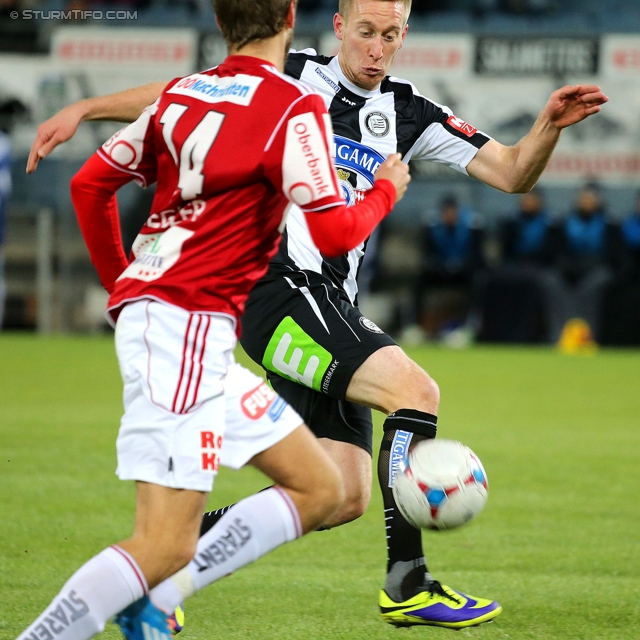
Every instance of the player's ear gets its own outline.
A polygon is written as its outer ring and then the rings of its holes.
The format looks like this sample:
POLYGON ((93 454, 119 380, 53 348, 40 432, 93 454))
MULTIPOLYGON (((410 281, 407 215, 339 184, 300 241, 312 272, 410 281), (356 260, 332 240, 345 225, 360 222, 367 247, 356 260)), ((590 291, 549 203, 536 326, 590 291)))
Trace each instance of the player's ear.
POLYGON ((294 28, 296 12, 296 6, 297 0, 291 0, 289 7, 287 16, 285 24, 285 28, 292 29, 294 28))
POLYGON ((334 30, 336 36, 339 40, 343 40, 343 30, 345 21, 342 15, 338 13, 336 13, 333 18, 333 22, 334 30))
POLYGON ((407 22, 404 27, 401 36, 401 43, 399 47, 399 49, 402 48, 403 45, 408 31, 409 26, 407 22))

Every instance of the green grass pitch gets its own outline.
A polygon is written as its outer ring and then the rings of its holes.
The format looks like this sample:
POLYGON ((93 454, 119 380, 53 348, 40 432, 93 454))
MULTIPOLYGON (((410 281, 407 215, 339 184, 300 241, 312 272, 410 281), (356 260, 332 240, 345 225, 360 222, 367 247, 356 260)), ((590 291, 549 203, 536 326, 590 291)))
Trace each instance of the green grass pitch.
MULTIPOLYGON (((452 587, 502 602, 504 613, 491 624, 459 632, 433 628, 396 629, 383 624, 377 614, 377 593, 383 582, 385 557, 382 512, 377 486, 369 510, 359 521, 297 541, 200 593, 188 602, 184 639, 329 639, 508 638, 518 640, 638 640, 640 629, 640 352, 603 351, 592 357, 566 357, 550 349, 484 348, 459 351, 423 347, 409 352, 441 384, 440 436, 463 440, 481 457, 490 478, 490 498, 484 513, 473 523, 457 531, 423 534, 428 563, 433 575, 452 587)), ((110 337, 64 337, 47 339, 18 335, 0 335, 0 525, 0 640, 13 640, 39 613, 78 566, 107 545, 127 536, 132 525, 133 485, 116 480, 114 442, 121 410, 121 385, 110 337)), ((214 507, 236 500, 267 484, 252 468, 236 473, 222 470, 209 503, 214 507)), ((104 637, 119 638, 116 628, 109 624, 104 637)))

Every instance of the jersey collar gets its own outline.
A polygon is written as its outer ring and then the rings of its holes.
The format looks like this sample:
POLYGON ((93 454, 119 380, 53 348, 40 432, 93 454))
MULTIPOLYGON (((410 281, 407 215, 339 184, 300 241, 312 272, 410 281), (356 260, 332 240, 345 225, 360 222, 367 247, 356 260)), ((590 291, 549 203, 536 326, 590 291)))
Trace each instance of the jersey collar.
POLYGON ((342 85, 351 92, 364 98, 371 98, 381 94, 380 87, 372 91, 366 90, 355 85, 347 79, 342 70, 338 60, 338 54, 331 59, 331 60, 328 66, 335 74, 342 85))

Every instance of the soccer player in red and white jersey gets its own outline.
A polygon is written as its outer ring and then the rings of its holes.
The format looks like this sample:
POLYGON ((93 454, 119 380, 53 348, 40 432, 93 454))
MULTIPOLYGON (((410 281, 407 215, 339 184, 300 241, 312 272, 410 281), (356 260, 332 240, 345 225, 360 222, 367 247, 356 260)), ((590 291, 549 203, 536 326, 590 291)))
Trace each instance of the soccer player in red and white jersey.
POLYGON ((303 209, 313 239, 326 255, 338 255, 363 241, 403 194, 409 181, 407 168, 395 154, 378 169, 375 185, 364 202, 350 209, 344 204, 329 151, 331 126, 322 98, 281 74, 295 19, 295 0, 214 0, 217 17, 232 54, 219 67, 173 81, 138 120, 115 135, 89 160, 72 181, 73 202, 91 257, 110 296, 108 313, 116 328, 116 349, 123 379, 125 411, 117 440, 119 478, 138 483, 134 535, 93 557, 70 578, 51 604, 19 638, 25 640, 53 637, 63 640, 84 640, 101 631, 113 615, 127 638, 169 638, 167 616, 177 604, 206 585, 238 569, 276 547, 318 527, 341 504, 343 489, 337 468, 296 413, 263 382, 233 361, 238 320, 251 287, 264 273, 276 249, 288 206, 293 202, 303 209), (219 464, 237 468, 251 462, 274 480, 275 486, 238 504, 198 541, 201 516, 219 464), (151 213, 134 244, 131 263, 123 253, 114 192, 130 180, 158 184, 151 213))

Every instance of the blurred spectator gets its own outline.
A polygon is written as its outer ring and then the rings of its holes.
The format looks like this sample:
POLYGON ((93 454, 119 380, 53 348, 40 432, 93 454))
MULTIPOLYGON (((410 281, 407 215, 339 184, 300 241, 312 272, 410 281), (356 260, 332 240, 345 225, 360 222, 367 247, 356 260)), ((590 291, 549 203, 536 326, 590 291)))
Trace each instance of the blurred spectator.
POLYGON ((453 2, 450 0, 413 0, 412 5, 412 14, 417 15, 436 12, 450 11, 453 7, 453 2))
POLYGON ((549 280, 555 277, 549 270, 555 259, 557 247, 557 230, 552 225, 544 205, 542 193, 538 188, 521 196, 519 208, 515 214, 505 219, 499 226, 498 232, 501 248, 502 264, 482 275, 477 281, 473 318, 474 329, 479 339, 494 342, 533 343, 551 339, 548 334, 549 320, 549 280))
POLYGON ((626 265, 625 274, 629 279, 636 282, 640 281, 640 191, 637 196, 636 209, 622 222, 622 242, 629 260, 626 265))
POLYGON ((621 242, 626 260, 620 273, 606 289, 602 306, 602 333, 601 342, 606 345, 617 346, 640 346, 640 192, 637 197, 636 209, 623 222, 621 228, 621 242))
POLYGON ((4 263, 5 219, 7 206, 11 190, 11 161, 9 136, 5 132, 0 129, 0 329, 3 324, 6 294, 6 289, 4 273, 4 263))
POLYGON ((525 266, 549 267, 554 261, 553 232, 540 189, 536 189, 520 197, 520 209, 515 216, 507 219, 501 224, 499 232, 502 251, 502 259, 504 263, 525 266))
POLYGON ((486 13, 492 13, 499 12, 524 15, 538 15, 548 13, 554 10, 557 6, 555 0, 474 0, 473 9, 475 14, 481 17, 486 13))
POLYGON ((579 191, 575 209, 566 219, 561 228, 560 240, 559 273, 551 289, 550 328, 554 342, 560 337, 563 327, 570 318, 583 318, 589 325, 596 339, 600 340, 600 318, 603 291, 623 265, 620 227, 608 218, 598 187, 590 183, 579 191))
POLYGON ((441 202, 438 220, 427 227, 424 231, 424 259, 415 296, 416 318, 429 335, 438 335, 441 331, 454 328, 464 323, 469 309, 471 287, 474 276, 485 265, 482 251, 484 236, 484 229, 475 213, 470 208, 461 208, 453 195, 448 195, 441 202))

